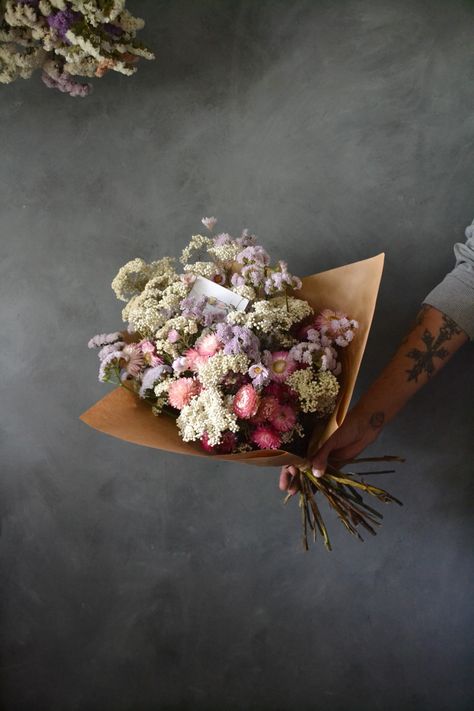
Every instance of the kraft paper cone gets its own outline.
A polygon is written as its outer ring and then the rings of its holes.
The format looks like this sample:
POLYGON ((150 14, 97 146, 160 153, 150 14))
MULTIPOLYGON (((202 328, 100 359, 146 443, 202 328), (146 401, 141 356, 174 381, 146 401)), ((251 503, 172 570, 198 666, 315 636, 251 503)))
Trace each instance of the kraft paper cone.
MULTIPOLYGON (((342 373, 341 378, 341 390, 336 409, 328 421, 317 423, 308 445, 308 456, 312 455, 343 421, 348 409, 365 348, 372 321, 383 268, 384 253, 374 257, 304 278, 302 289, 297 292, 297 296, 308 301, 316 312, 326 308, 343 311, 360 323, 351 346, 341 350, 342 373)), ((154 416, 148 404, 126 389, 118 387, 81 415, 80 419, 91 427, 120 439, 141 445, 177 453, 261 466, 280 466, 290 464, 301 464, 306 460, 285 450, 261 450, 237 454, 217 455, 206 453, 198 443, 185 443, 181 439, 174 419, 166 415, 154 416)))

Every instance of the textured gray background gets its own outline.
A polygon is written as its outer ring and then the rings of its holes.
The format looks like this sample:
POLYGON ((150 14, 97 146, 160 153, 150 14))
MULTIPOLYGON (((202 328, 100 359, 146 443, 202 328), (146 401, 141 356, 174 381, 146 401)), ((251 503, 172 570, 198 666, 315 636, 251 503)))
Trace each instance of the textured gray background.
POLYGON ((358 386, 360 392, 389 357, 430 288, 453 266, 452 246, 472 218, 474 101, 473 4, 458 0, 348 1, 177 0, 131 3, 148 18, 143 38, 156 48, 157 62, 141 64, 137 77, 106 76, 89 99, 72 99, 47 90, 38 80, 0 88, 1 377, 2 557, 1 694, 7 711, 305 710, 456 711, 472 708, 472 473, 472 346, 468 346, 384 433, 372 452, 406 454, 407 464, 383 483, 406 502, 404 509, 388 509, 380 536, 360 545, 331 517, 334 553, 301 551, 296 503, 283 510, 275 473, 159 453, 110 439, 80 424, 78 415, 108 390, 96 380, 97 358, 84 346, 94 332, 120 327, 120 307, 108 285, 120 265, 132 257, 157 258, 180 248, 205 214, 217 214, 223 229, 252 228, 272 252, 288 259, 294 271, 303 275, 386 251, 387 261, 376 317, 358 386))

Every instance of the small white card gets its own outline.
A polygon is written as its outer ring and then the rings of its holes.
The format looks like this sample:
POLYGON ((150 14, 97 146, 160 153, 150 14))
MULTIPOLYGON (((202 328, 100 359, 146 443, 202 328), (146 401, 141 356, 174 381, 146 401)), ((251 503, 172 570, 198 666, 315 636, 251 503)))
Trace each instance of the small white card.
POLYGON ((204 311, 221 312, 227 313, 232 310, 244 311, 250 301, 242 297, 238 294, 208 279, 201 276, 197 276, 189 295, 196 298, 205 296, 207 301, 204 311))

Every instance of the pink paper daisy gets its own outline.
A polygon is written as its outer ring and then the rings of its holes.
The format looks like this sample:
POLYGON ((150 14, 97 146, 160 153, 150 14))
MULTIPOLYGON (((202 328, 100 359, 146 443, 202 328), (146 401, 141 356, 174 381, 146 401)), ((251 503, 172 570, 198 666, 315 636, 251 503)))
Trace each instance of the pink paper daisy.
POLYGON ((199 393, 200 387, 198 382, 192 378, 180 378, 172 382, 169 387, 168 394, 169 403, 173 407, 180 410, 189 403, 191 399, 199 393))
POLYGON ((213 446, 209 444, 208 436, 205 432, 201 440, 201 445, 205 451, 212 453, 226 454, 230 453, 234 450, 237 443, 237 438, 235 434, 227 430, 222 436, 221 442, 217 445, 213 446))
POLYGON ((123 367, 129 376, 137 377, 145 364, 145 360, 139 344, 135 343, 131 343, 126 345, 121 352, 121 357, 125 362, 123 367))
POLYGON ((291 430, 294 426, 296 422, 296 414, 294 410, 290 406, 286 405, 281 405, 276 413, 272 419, 270 424, 274 427, 274 429, 281 433, 287 432, 291 430))
POLYGON ((241 387, 237 392, 234 398, 233 407, 234 414, 243 419, 248 419, 255 415, 259 405, 260 399, 256 391, 252 385, 248 384, 241 387))
POLYGON ((207 362, 208 358, 199 354, 198 350, 194 348, 186 350, 184 355, 186 359, 187 368, 195 372, 205 363, 207 362))
POLYGON ((255 415, 252 419, 253 422, 261 422, 268 421, 275 417, 279 408, 279 403, 276 397, 272 396, 264 396, 261 400, 257 411, 255 415))
POLYGON ((295 371, 297 367, 297 363, 290 358, 288 351, 279 351, 277 352, 269 353, 265 363, 269 369, 270 379, 279 382, 284 382, 290 374, 295 371))
POLYGON ((196 345, 196 349, 199 355, 203 357, 210 357, 214 355, 219 350, 224 346, 219 340, 216 335, 210 334, 200 339, 200 340, 196 345))
POLYGON ((272 427, 261 425, 255 429, 251 436, 251 441, 255 443, 260 449, 278 449, 281 443, 280 436, 272 427))
POLYGON ((150 367, 155 367, 163 363, 163 361, 156 353, 155 345, 151 341, 147 340, 143 340, 138 344, 143 354, 146 365, 150 367))

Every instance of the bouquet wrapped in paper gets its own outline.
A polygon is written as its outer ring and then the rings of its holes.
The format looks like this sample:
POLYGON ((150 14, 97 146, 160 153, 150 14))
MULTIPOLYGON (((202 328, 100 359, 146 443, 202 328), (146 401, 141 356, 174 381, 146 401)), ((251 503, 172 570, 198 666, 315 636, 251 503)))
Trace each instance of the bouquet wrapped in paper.
POLYGON ((124 265, 111 284, 118 298, 126 302, 121 316, 128 325, 125 332, 98 334, 88 344, 99 349, 99 380, 119 385, 80 417, 97 430, 134 443, 183 454, 215 458, 259 466, 296 465, 299 473, 299 497, 306 548, 309 534, 321 538, 330 549, 329 537, 317 503, 317 494, 324 495, 348 530, 360 538, 359 525, 373 533, 381 515, 362 500, 361 490, 385 502, 397 499, 348 472, 344 473, 329 464, 326 475, 316 479, 309 463, 312 454, 342 422, 348 408, 370 328, 383 267, 383 255, 301 279, 291 274, 285 261, 272 262, 268 253, 246 229, 237 239, 224 232, 213 236, 216 218, 202 218, 210 236, 195 235, 183 251, 180 271, 169 256, 149 264, 138 258, 124 265))

